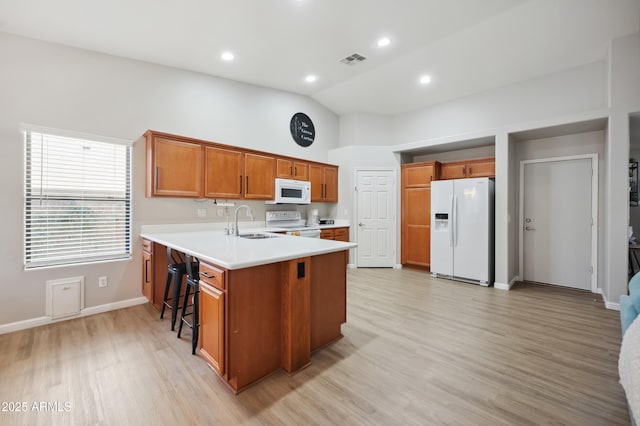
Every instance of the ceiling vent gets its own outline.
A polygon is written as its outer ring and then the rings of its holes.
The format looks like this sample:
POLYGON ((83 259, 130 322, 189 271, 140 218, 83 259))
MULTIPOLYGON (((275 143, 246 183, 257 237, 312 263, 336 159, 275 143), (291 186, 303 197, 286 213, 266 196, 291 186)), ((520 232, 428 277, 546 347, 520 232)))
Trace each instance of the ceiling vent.
POLYGON ((355 53, 352 54, 340 60, 341 63, 352 66, 362 62, 367 59, 367 58, 359 54, 355 53))

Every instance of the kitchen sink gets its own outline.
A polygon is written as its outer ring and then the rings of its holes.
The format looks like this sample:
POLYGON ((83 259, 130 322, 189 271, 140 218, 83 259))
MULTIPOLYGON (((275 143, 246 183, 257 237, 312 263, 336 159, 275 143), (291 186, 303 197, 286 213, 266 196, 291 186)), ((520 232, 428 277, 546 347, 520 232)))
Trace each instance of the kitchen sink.
POLYGON ((263 239, 276 238, 280 236, 278 235, 274 235, 259 233, 250 233, 248 234, 244 234, 238 235, 242 238, 253 239, 263 239))

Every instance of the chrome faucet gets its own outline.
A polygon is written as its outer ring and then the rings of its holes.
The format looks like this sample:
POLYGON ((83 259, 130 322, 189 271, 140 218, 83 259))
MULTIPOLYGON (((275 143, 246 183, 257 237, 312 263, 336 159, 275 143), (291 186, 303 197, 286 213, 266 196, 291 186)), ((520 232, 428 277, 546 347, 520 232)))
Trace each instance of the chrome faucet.
POLYGON ((251 220, 254 220, 250 207, 247 205, 240 205, 235 209, 234 214, 234 225, 235 227, 233 233, 235 236, 239 236, 238 221, 238 211, 243 208, 247 208, 247 214, 251 220))

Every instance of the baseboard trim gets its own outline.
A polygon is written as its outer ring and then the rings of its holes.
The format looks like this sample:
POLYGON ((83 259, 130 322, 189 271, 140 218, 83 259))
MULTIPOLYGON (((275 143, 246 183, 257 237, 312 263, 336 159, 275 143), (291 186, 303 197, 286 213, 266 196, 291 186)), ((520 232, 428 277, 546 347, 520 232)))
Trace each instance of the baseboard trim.
POLYGON ((348 263, 347 265, 347 269, 357 269, 357 266, 356 265, 352 263, 348 263))
POLYGON ((501 290, 510 290, 517 281, 520 281, 520 277, 516 275, 512 278, 508 284, 496 282, 494 282, 494 288, 501 290))
POLYGON ((403 269, 403 265, 401 264, 397 264, 393 266, 393 269, 403 269))
POLYGON ((148 303, 148 299, 142 296, 135 298, 82 309, 79 315, 71 316, 54 320, 53 320, 48 316, 44 316, 16 322, 0 325, 0 335, 22 330, 41 326, 92 315, 120 309, 138 305, 148 303))
POLYGON ((602 296, 605 306, 605 308, 611 310, 620 311, 620 305, 619 303, 609 302, 604 294, 602 294, 602 296))

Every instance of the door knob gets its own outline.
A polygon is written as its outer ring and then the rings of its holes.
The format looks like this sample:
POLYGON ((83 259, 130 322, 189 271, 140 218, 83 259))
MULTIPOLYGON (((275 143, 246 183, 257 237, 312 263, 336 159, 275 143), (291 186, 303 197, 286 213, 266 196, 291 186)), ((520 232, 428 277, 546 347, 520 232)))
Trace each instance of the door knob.
POLYGON ((526 231, 530 231, 535 230, 535 228, 528 226, 526 226, 525 229, 526 231))
POLYGON ((357 224, 361 227, 366 225, 364 223, 361 223, 357 224))

